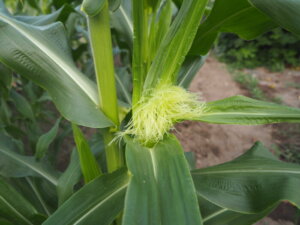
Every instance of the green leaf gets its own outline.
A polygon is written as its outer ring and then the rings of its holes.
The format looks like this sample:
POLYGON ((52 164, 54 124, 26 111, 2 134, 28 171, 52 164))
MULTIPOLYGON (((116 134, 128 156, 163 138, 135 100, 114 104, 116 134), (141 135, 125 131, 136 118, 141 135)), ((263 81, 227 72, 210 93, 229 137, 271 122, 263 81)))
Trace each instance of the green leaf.
POLYGON ((252 99, 247 97, 241 96, 234 96, 221 100, 207 103, 201 116, 197 120, 205 122, 223 124, 235 124, 248 125, 265 124, 285 122, 292 122, 296 123, 300 122, 300 109, 296 108, 293 108, 276 104, 252 99))
POLYGON ((249 4, 248 0, 218 0, 214 2, 214 6, 210 14, 203 24, 199 28, 193 44, 190 51, 190 54, 196 54, 206 55, 212 46, 219 32, 229 32, 234 33, 238 35, 242 38, 247 40, 252 39, 265 32, 277 26, 276 24, 269 19, 269 18, 259 11, 254 7, 249 4))
POLYGON ((173 0, 173 1, 178 8, 180 8, 180 7, 182 4, 184 0, 173 0))
POLYGON ((273 211, 275 207, 268 208, 268 209, 263 211, 256 214, 245 214, 237 212, 235 212, 225 208, 222 208, 203 198, 199 197, 200 208, 202 213, 204 225, 240 225, 242 220, 243 224, 244 225, 251 225, 268 215, 271 211, 273 211))
POLYGON ((0 109, 0 117, 1 127, 4 127, 10 124, 11 122, 11 112, 5 100, 3 99, 1 99, 0 104, 1 102, 0 109))
POLYGON ((0 218, 0 224, 3 225, 15 225, 10 222, 2 218, 0 218))
POLYGON ((91 17, 95 16, 100 13, 100 11, 104 8, 105 2, 108 0, 84 0, 81 6, 81 10, 87 15, 91 17))
POLYGON ((38 160, 44 157, 48 149, 50 144, 54 141, 58 131, 60 120, 61 122, 61 118, 59 118, 56 122, 54 126, 46 133, 39 137, 38 141, 36 145, 36 149, 35 156, 38 160))
POLYGON ((125 102, 130 105, 132 104, 131 99, 132 96, 131 95, 132 82, 131 75, 128 73, 127 68, 123 67, 119 68, 116 68, 116 74, 115 76, 117 88, 117 93, 118 99, 125 102))
POLYGON ((48 25, 55 22, 61 17, 62 17, 62 14, 65 13, 67 7, 63 7, 59 9, 50 14, 34 16, 15 16, 14 18, 25 23, 34 25, 39 26, 48 25))
POLYGON ((112 27, 117 33, 117 39, 121 41, 128 45, 131 50, 133 46, 133 23, 131 15, 131 6, 130 1, 123 1, 117 11, 114 12, 111 16, 111 23, 112 27))
POLYGON ((38 213, 35 208, 16 191, 13 187, 8 184, 0 177, 0 217, 3 217, 10 221, 15 225, 32 225, 37 224, 32 221, 32 220, 34 216, 38 213))
POLYGON ((73 133, 79 157, 80 164, 82 173, 86 184, 87 183, 88 183, 94 179, 102 174, 102 173, 98 164, 91 150, 89 145, 82 132, 78 126, 74 124, 72 124, 73 133))
MULTIPOLYGON (((79 182, 82 175, 80 165, 80 163, 77 150, 73 149, 71 156, 70 162, 67 169, 66 170, 60 177, 58 181, 57 189, 59 204, 60 205, 64 202, 74 193, 75 185, 79 182)), ((102 170, 105 171, 106 166, 105 151, 105 146, 103 142, 102 136, 98 134, 96 134, 91 140, 90 144, 91 148, 92 151, 97 158, 100 159, 100 165, 102 166, 102 170)))
POLYGON ((177 15, 164 39, 161 44, 160 47, 147 75, 147 77, 144 86, 144 92, 147 91, 156 85, 158 81, 165 82, 176 82, 178 72, 191 46, 197 31, 202 16, 204 12, 208 1, 206 0, 201 1, 197 0, 192 0, 188 1, 184 1, 177 15))
POLYGON ((126 196, 125 207, 123 221, 123 225, 155 225, 160 224, 185 225, 198 225, 202 224, 195 191, 189 170, 189 166, 184 156, 182 148, 174 136, 170 136, 152 148, 147 148, 139 145, 128 138, 127 140, 126 155, 128 168, 133 175, 129 184, 126 196))
POLYGON ((39 6, 37 2, 37 0, 27 0, 27 1, 29 5, 37 10, 39 10, 39 6))
POLYGON ((129 181, 129 175, 125 169, 121 169, 111 174, 100 176, 102 177, 97 178, 85 186, 77 192, 69 199, 50 217, 42 225, 88 225, 109 225, 121 211, 123 207, 123 203, 127 186, 129 181))
POLYGON ((3 64, 0 64, 0 75, 1 73, 0 80, 0 93, 2 97, 2 99, 7 99, 9 95, 9 92, 11 88, 12 82, 12 71, 4 66, 3 64))
POLYGON ((32 120, 30 121, 35 121, 35 117, 32 109, 30 103, 26 100, 27 99, 15 91, 13 89, 11 92, 11 97, 14 103, 17 110, 26 118, 32 120))
POLYGON ((126 153, 127 164, 130 171, 133 175, 130 182, 126 195, 124 212, 123 219, 123 225, 152 225, 161 224, 160 213, 160 207, 157 187, 155 179, 155 174, 154 167, 151 154, 150 149, 142 147, 137 144, 132 142, 131 140, 127 140, 126 153))
POLYGON ((79 160, 77 152, 75 148, 72 152, 70 162, 67 169, 64 172, 60 177, 58 181, 57 189, 59 204, 60 205, 68 199, 74 192, 74 185, 78 183, 82 174, 81 173, 80 163, 79 160))
POLYGON ((17 148, 8 137, 0 133, 0 175, 6 177, 17 177, 34 176, 38 176, 44 178, 52 184, 56 186, 58 177, 57 172, 51 168, 44 162, 36 162, 34 157, 21 155, 13 151, 17 148))
POLYGON ((162 1, 160 0, 146 0, 148 7, 152 7, 150 8, 155 9, 157 5, 158 4, 162 1))
MULTIPOLYGON (((9 184, 13 186, 19 194, 20 194, 32 204, 38 212, 44 214, 48 216, 50 215, 52 200, 51 203, 47 201, 49 195, 48 191, 46 196, 43 192, 48 190, 48 188, 45 188, 45 182, 42 182, 41 178, 30 177, 26 177, 24 178, 10 178, 8 182, 9 182, 9 184)), ((51 184, 47 183, 47 186, 53 190, 53 186, 51 184)), ((56 197, 55 195, 50 196, 54 199, 55 199, 53 202, 57 203, 56 202, 56 197)))
MULTIPOLYGON (((108 1, 106 0, 84 0, 81 7, 82 11, 86 13, 89 16, 96 16, 104 7, 105 1, 108 1)), ((116 11, 120 6, 121 4, 121 0, 108 0, 109 5, 109 9, 112 11, 116 11)))
POLYGON ((97 91, 95 84, 78 71, 73 61, 68 44, 62 23, 56 23, 46 26, 36 26, 25 24, 12 18, 4 13, 0 13, 0 25, 1 29, 0 40, 0 59, 3 63, 12 68, 17 72, 38 84, 47 90, 52 98, 58 109, 65 118, 77 124, 92 127, 107 127, 113 125, 99 109, 99 101, 97 91))
POLYGON ((182 87, 188 89, 193 79, 197 74, 199 70, 204 64, 207 57, 208 56, 187 56, 179 72, 179 74, 177 80, 177 84, 182 87))
POLYGON ((300 26, 299 22, 300 14, 300 4, 299 0, 249 0, 252 4, 262 12, 267 15, 271 18, 282 27, 294 33, 299 36, 300 36, 300 26))
POLYGON ((149 9, 148 7, 147 0, 132 0, 133 29, 133 40, 132 63, 133 88, 133 105, 137 104, 141 96, 143 91, 143 87, 147 72, 148 72, 149 63, 149 39, 148 35, 149 27, 149 17, 148 13, 149 9))
POLYGON ((151 62, 156 55, 156 54, 160 46, 160 45, 168 31, 170 27, 172 20, 172 1, 170 0, 165 0, 162 5, 155 13, 152 18, 151 23, 150 32, 149 43, 150 41, 149 48, 150 60, 151 62))
POLYGON ((194 152, 184 152, 185 157, 189 165, 190 170, 191 169, 195 169, 196 167, 196 157, 194 152))
POLYGON ((219 206, 238 212, 247 213, 259 213, 271 207, 275 206, 279 202, 283 200, 288 200, 300 208, 300 196, 299 192, 300 180, 300 166, 295 164, 291 164, 279 161, 260 143, 256 143, 247 153, 230 162, 208 168, 191 171, 197 191, 199 195, 219 206))
POLYGON ((77 1, 75 0, 53 0, 53 5, 57 8, 59 8, 66 4, 72 4, 70 3, 77 1))
POLYGON ((109 9, 112 11, 116 11, 120 6, 122 2, 122 0, 109 0, 109 9))

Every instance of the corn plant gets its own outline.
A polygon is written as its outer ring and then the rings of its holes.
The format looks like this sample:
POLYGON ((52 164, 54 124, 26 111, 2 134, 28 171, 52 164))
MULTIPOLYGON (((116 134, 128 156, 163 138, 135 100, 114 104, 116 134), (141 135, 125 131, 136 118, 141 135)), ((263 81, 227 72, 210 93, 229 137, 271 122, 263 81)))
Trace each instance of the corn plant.
MULTIPOLYGON (((76 149, 72 153, 68 168, 62 173, 57 171, 46 161, 23 153, 19 149, 17 140, 10 137, 5 126, 0 129, 0 224, 11 225, 37 224, 52 225, 91 225, 96 224, 151 225, 189 225, 252 224, 270 213, 283 199, 300 208, 300 166, 279 161, 260 143, 255 143, 251 149, 231 162, 203 169, 192 169, 180 144, 172 132, 175 124, 187 120, 192 120, 207 123, 253 125, 287 122, 300 123, 300 109, 265 102, 241 96, 235 96, 212 102, 207 102, 186 89, 205 59, 219 32, 233 32, 246 39, 253 39, 264 32, 279 26, 299 36, 300 0, 294 0, 135 0, 84 0, 79 8, 73 3, 72 13, 80 16, 85 15, 88 28, 88 36, 94 68, 95 80, 90 79, 78 69, 72 55, 64 25, 60 22, 54 22, 60 9, 44 16, 12 16, 1 1, 0 8, 0 61, 8 68, 46 90, 62 117, 71 122, 76 149), (132 82, 123 83, 124 71, 119 74, 114 62, 113 50, 116 46, 125 50, 130 57, 127 73, 132 74, 132 82), (97 128, 102 138, 88 141, 80 127, 97 128)), ((38 141, 45 151, 54 137, 60 118, 49 133, 38 141)))

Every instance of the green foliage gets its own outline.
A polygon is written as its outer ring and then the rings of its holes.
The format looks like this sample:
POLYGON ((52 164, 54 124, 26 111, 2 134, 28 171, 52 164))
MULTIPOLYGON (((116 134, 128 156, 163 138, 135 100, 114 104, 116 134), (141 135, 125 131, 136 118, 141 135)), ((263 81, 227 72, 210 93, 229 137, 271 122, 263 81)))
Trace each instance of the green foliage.
POLYGON ((274 207, 269 208, 259 213, 251 214, 249 214, 233 211, 229 209, 225 208, 223 208, 199 196, 199 202, 201 210, 203 217, 204 225, 226 224, 235 225, 240 225, 241 221, 243 221, 243 225, 249 225, 253 224, 270 213, 270 212, 276 208, 276 206, 274 207))
POLYGON ((42 29, 40 26, 31 26, 10 17, 3 13, 0 15, 1 21, 1 25, 5 26, 6 35, 1 37, 0 42, 7 47, 3 48, 0 55, 0 58, 5 65, 9 67, 13 67, 15 71, 21 73, 26 77, 32 80, 47 90, 62 114, 70 120, 75 122, 80 125, 86 125, 90 127, 106 127, 111 125, 111 122, 106 118, 102 112, 98 110, 99 101, 95 84, 88 79, 78 70, 72 60, 64 29, 61 23, 54 23, 42 29), (65 93, 58 92, 57 89, 64 89, 65 93), (19 37, 14 40, 9 38, 11 36, 19 37), (79 116, 88 114, 88 117, 79 116))
POLYGON ((300 64, 299 58, 300 56, 300 39, 294 35, 282 29, 278 28, 263 35, 251 41, 246 41, 241 39, 233 34, 224 34, 220 35, 216 49, 217 54, 221 60, 234 66, 234 67, 241 68, 247 67, 248 68, 253 68, 261 66, 264 66, 268 68, 273 71, 280 71, 287 67, 298 67, 300 64))
POLYGON ((122 209, 127 186, 128 186, 129 176, 125 169, 122 169, 111 174, 105 175, 98 178, 88 184, 83 188, 77 192, 66 202, 50 217, 42 224, 47 225, 63 225, 76 224, 80 225, 93 224, 99 224, 99 220, 104 225, 108 225, 112 223, 115 218, 122 209))
POLYGON ((92 17, 98 14, 104 7, 106 1, 103 0, 99 1, 88 0, 84 0, 81 7, 82 11, 84 11, 87 15, 92 17))
POLYGON ((299 37, 300 37, 299 19, 300 13, 299 8, 300 6, 300 2, 297 0, 284 0, 286 1, 278 0, 249 0, 250 3, 259 10, 266 14, 267 15, 274 21, 287 30, 295 34, 299 37))
POLYGON ((12 222, 16 225, 31 225, 35 224, 37 225, 41 223, 46 218, 41 215, 38 215, 38 213, 36 209, 21 195, 10 185, 6 183, 4 179, 0 178, 0 214, 1 218, 4 218, 12 222))
POLYGON ((220 32, 227 32, 234 33, 247 40, 251 39, 277 26, 268 17, 259 11, 254 7, 246 0, 217 0, 214 4, 212 10, 208 16, 199 28, 190 52, 192 54, 199 54, 204 55, 208 53, 214 42, 220 32))
POLYGON ((98 165, 94 156, 93 155, 89 145, 87 141, 82 132, 78 126, 74 124, 72 124, 73 133, 79 157, 81 168, 85 182, 86 183, 88 183, 96 178, 102 174, 102 173, 98 165))
POLYGON ((180 225, 185 224, 198 225, 202 224, 202 219, 200 218, 197 200, 192 179, 191 178, 188 165, 180 145, 174 136, 167 137, 153 148, 147 148, 135 143, 132 139, 127 139, 127 150, 126 155, 128 168, 131 172, 133 176, 129 184, 126 199, 123 225, 139 224, 169 224, 180 225), (163 213, 166 208, 168 209, 168 213, 163 213), (182 204, 175 204, 180 201, 182 204))
POLYGON ((262 144, 258 142, 247 152, 243 155, 230 162, 208 168, 196 170, 192 172, 198 194, 208 200, 224 208, 243 213, 257 213, 274 206, 283 199, 292 201, 299 209, 300 201, 300 197, 297 193, 297 189, 300 181, 300 166, 295 164, 290 164, 280 161, 273 156, 262 144))
POLYGON ((213 123, 224 124, 234 124, 249 125, 268 124, 282 122, 299 123, 300 119, 299 117, 300 113, 300 109, 262 101, 256 100, 243 96, 235 96, 207 103, 203 111, 196 120, 213 123))
POLYGON ((39 160, 44 157, 48 149, 50 144, 54 141, 56 136, 58 132, 60 120, 60 117, 56 122, 54 126, 46 133, 39 137, 39 138, 36 145, 35 157, 39 160))
POLYGON ((162 42, 160 47, 155 57, 147 75, 144 86, 144 94, 150 89, 156 87, 158 83, 167 84, 174 83, 177 79, 177 75, 180 68, 184 61, 184 59, 190 49, 196 34, 197 30, 199 26, 199 17, 201 18, 203 16, 208 0, 199 1, 193 0, 191 1, 184 1, 177 15, 170 28, 162 42))

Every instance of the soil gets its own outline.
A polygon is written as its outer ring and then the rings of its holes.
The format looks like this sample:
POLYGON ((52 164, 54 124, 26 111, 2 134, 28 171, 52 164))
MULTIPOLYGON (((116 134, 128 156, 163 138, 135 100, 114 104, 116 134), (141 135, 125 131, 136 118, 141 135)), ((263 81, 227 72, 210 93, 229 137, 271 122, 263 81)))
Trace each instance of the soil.
POLYGON ((256 225, 294 225, 294 223, 283 220, 279 220, 277 221, 272 219, 268 217, 264 219, 255 224, 256 225))
MULTIPOLYGON (((175 133, 181 142, 185 150, 195 153, 196 159, 196 164, 197 168, 201 168, 211 166, 232 160, 242 154, 248 149, 257 141, 262 142, 267 148, 272 149, 272 143, 280 143, 277 133, 278 125, 241 126, 237 125, 218 125, 187 121, 177 125, 175 133)), ((233 80, 232 76, 228 71, 225 64, 218 62, 215 58, 210 57, 194 79, 190 87, 190 91, 199 93, 202 97, 204 101, 213 101, 236 95, 249 95, 249 93, 233 80)), ((296 84, 300 84, 300 71, 287 70, 280 73, 272 73, 263 68, 245 71, 259 80, 259 86, 267 97, 280 99, 283 104, 296 107, 300 107, 300 88, 292 87, 296 84)), ((289 204, 284 203, 268 217, 257 223, 257 225, 292 225, 292 221, 295 214, 295 208, 289 204)), ((297 135, 300 139, 300 135, 297 135)))
POLYGON ((264 68, 258 68, 253 70, 245 70, 245 72, 250 73, 254 77, 258 78, 260 87, 266 95, 270 98, 276 98, 282 101, 286 105, 294 107, 300 107, 300 70, 286 70, 282 72, 270 72, 264 68))

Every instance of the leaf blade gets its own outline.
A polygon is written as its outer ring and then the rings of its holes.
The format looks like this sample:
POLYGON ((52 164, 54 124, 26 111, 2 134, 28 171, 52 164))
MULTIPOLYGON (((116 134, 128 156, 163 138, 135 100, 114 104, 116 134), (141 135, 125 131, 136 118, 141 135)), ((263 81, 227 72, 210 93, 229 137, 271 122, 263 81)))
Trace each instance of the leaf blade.
POLYGON ((251 225, 263 218, 273 211, 277 206, 269 208, 259 213, 255 214, 243 214, 238 212, 232 211, 228 209, 217 206, 207 200, 203 198, 199 197, 199 202, 201 210, 202 214, 203 212, 203 217, 204 225, 214 225, 218 224, 235 225, 240 225, 241 221, 243 221, 243 225, 251 225))
POLYGON ((255 7, 251 6, 247 0, 219 0, 215 2, 212 11, 206 20, 200 26, 198 30, 194 41, 189 54, 199 54, 203 55, 207 54, 216 38, 219 32, 231 32, 237 34, 241 37, 245 39, 252 39, 261 34, 277 26, 274 22, 273 22, 266 16, 257 10, 255 7))
POLYGON ((273 157, 264 147, 261 143, 256 143, 247 153, 230 162, 216 166, 193 171, 192 173, 198 194, 219 206, 230 209, 237 212, 246 213, 258 213, 272 207, 282 200, 287 200, 300 207, 300 199, 298 189, 300 182, 300 165, 281 162, 273 157))
POLYGON ((30 225, 34 225, 34 224, 31 220, 31 219, 34 215, 38 213, 34 207, 16 191, 13 187, 8 184, 1 178, 0 179, 0 216, 5 218, 12 222, 14 222, 14 224, 18 224, 20 225, 25 224, 30 225))
POLYGON ((40 176, 44 178, 55 186, 57 185, 58 174, 53 169, 46 167, 45 163, 36 162, 34 157, 26 156, 21 155, 13 151, 14 145, 6 136, 0 133, 0 156, 1 154, 0 161, 0 175, 6 177, 15 177, 36 176, 40 176))
POLYGON ((252 125, 274 123, 285 122, 289 122, 300 123, 300 109, 279 105, 272 103, 256 100, 243 96, 233 96, 225 99, 207 103, 203 113, 197 120, 204 122, 222 124, 231 124, 252 125))
POLYGON ((177 74, 180 67, 184 60, 184 59, 190 48, 199 25, 200 25, 200 20, 205 11, 205 7, 208 1, 206 0, 201 1, 195 0, 190 1, 184 1, 182 5, 178 14, 172 24, 169 30, 161 44, 156 56, 153 61, 148 73, 144 86, 144 92, 145 92, 152 88, 161 80, 164 82, 176 82, 177 74))
POLYGON ((64 117, 71 121, 75 121, 78 124, 93 127, 107 127, 112 125, 112 122, 107 119, 99 109, 99 102, 96 88, 94 83, 81 74, 73 63, 69 47, 68 46, 64 29, 61 23, 56 23, 46 26, 35 26, 23 23, 14 19, 2 12, 0 14, 0 24, 1 28, 0 39, 0 60, 5 64, 24 76, 30 79, 47 90, 51 96, 58 109, 64 117))
POLYGON ((102 225, 109 225, 122 209, 122 203, 124 200, 125 193, 129 180, 129 175, 125 169, 121 169, 111 174, 102 176, 89 183, 77 192, 69 199, 50 217, 42 225, 67 225, 71 224, 75 225, 83 225, 87 224, 92 225, 98 225, 100 220, 102 225), (92 196, 91 193, 95 193, 92 196))
POLYGON ((41 160, 39 159, 43 158, 47 151, 49 147, 49 146, 54 140, 56 136, 58 131, 59 125, 61 118, 59 118, 55 123, 53 127, 47 132, 39 137, 38 141, 36 145, 36 149, 35 154, 36 159, 41 160))
POLYGON ((177 140, 172 136, 159 143, 154 148, 149 148, 143 147, 129 139, 127 141, 126 155, 128 168, 133 175, 130 182, 126 196, 125 209, 123 220, 124 225, 130 225, 134 224, 145 225, 152 224, 195 225, 202 224, 193 183, 190 177, 189 167, 184 156, 182 149, 177 140))
POLYGON ((179 72, 179 74, 177 80, 177 84, 182 87, 188 89, 193 79, 197 74, 197 73, 199 70, 204 64, 207 56, 188 56, 185 60, 179 72))
POLYGON ((262 12, 267 15, 271 18, 282 27, 294 33, 299 36, 300 36, 299 16, 300 16, 300 2, 296 0, 284 0, 286 1, 278 0, 271 0, 273 1, 267 0, 250 0, 248 1, 262 12))
POLYGON ((81 170, 84 177, 85 183, 88 183, 94 179, 99 176, 101 176, 102 173, 98 164, 92 152, 88 143, 79 127, 74 124, 72 124, 73 134, 75 141, 79 157, 80 164, 81 166, 81 170))

